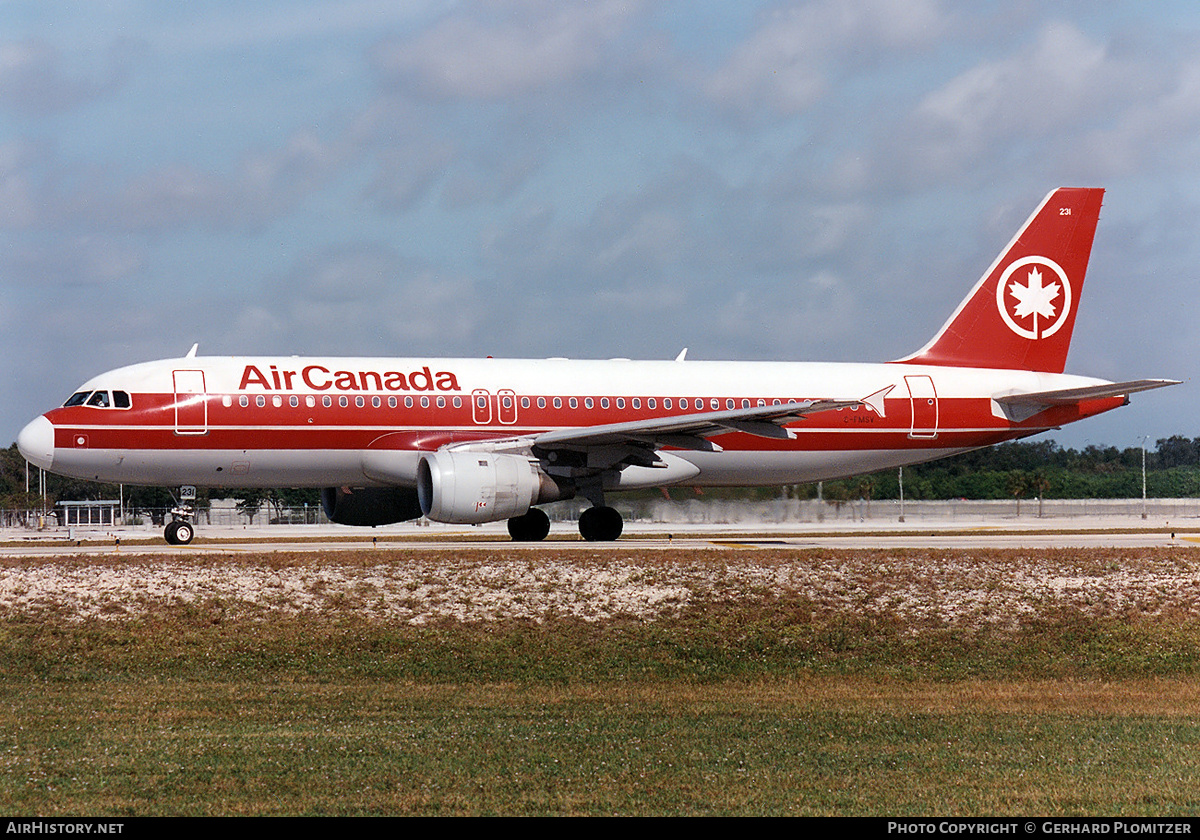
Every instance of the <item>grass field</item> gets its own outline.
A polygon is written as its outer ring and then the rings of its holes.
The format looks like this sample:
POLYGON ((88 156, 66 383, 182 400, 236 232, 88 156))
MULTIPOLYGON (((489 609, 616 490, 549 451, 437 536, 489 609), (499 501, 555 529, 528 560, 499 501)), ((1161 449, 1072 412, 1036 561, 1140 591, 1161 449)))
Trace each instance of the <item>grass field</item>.
POLYGON ((1192 549, 1021 552, 716 550, 695 552, 552 550, 519 556, 494 545, 457 553, 386 551, 209 556, 167 561, 133 555, 6 561, 0 569, 0 808, 8 814, 826 814, 941 815, 1194 814, 1200 807, 1200 555, 1192 549))

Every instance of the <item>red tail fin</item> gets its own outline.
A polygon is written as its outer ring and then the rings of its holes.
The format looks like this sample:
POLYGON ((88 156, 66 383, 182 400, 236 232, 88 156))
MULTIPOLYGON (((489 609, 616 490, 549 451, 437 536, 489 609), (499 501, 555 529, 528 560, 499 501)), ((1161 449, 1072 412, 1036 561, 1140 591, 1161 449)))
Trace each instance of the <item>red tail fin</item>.
POLYGON ((1050 193, 929 344, 913 355, 896 361, 915 364, 1031 370, 1058 373, 1063 372, 1104 191, 1099 188, 1060 188, 1050 193))

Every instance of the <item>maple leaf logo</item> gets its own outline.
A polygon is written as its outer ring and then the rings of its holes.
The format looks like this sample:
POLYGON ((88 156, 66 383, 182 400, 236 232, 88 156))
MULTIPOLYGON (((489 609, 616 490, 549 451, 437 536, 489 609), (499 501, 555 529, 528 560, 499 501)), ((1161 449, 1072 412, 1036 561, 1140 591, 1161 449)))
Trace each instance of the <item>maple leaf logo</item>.
POLYGON ((1053 300, 1059 295, 1061 287, 1057 282, 1042 286, 1042 274, 1036 267, 1029 272, 1027 285, 1023 286, 1014 281, 1009 287, 1009 291, 1019 301, 1013 313, 1019 318, 1033 317, 1053 318, 1056 312, 1053 300))
POLYGON ((1002 320, 1018 335, 1034 340, 1051 336, 1066 322, 1072 296, 1065 272, 1054 262, 1044 257, 1023 258, 1008 267, 997 286, 997 304, 1002 320), (1007 299, 1006 293, 1016 300, 1014 305, 1007 299))

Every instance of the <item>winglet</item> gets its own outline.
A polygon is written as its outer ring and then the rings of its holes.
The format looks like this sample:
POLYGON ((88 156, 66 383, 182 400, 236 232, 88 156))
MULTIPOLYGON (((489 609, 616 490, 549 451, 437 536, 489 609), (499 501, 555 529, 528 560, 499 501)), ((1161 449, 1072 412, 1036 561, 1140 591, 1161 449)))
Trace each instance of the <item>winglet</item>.
POLYGON ((1055 373, 1063 372, 1104 192, 1101 188, 1059 188, 1048 195, 931 341, 917 353, 896 361, 914 364, 1028 370, 1055 373))

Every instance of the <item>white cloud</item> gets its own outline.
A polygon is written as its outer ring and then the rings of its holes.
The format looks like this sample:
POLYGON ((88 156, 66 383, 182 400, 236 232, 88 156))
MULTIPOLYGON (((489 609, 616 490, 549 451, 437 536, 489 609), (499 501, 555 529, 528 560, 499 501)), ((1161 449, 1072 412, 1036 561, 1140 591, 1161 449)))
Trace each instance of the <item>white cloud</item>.
POLYGON ((1175 71, 1174 77, 1165 89, 1141 91, 1126 109, 1113 120, 1089 130, 1078 139, 1077 157, 1092 172, 1103 173, 1110 177, 1131 175, 1148 167, 1160 166, 1178 171, 1180 167, 1192 167, 1200 154, 1200 54, 1183 62, 1175 71))
MULTIPOLYGON (((480 295, 470 277, 433 269, 406 259, 389 246, 363 242, 315 251, 304 255, 288 272, 265 285, 259 306, 270 315, 272 347, 262 347, 263 352, 282 352, 380 355, 449 354, 464 351, 484 319, 489 302, 486 295, 480 295)), ((242 335, 240 339, 262 344, 258 336, 242 335)))
POLYGON ((1048 168, 1080 156, 1079 139, 1087 130, 1109 123, 1145 96, 1147 89, 1160 83, 1148 62, 1117 55, 1069 22, 1052 21, 1043 25, 1035 38, 1011 56, 983 61, 924 97, 914 109, 903 129, 880 143, 878 166, 914 182, 951 177, 992 158, 1013 165, 1013 152, 1039 155, 1033 164, 1048 168), (902 165, 895 165, 898 152, 902 165))
POLYGON ((636 0, 493 0, 460 8, 414 38, 390 41, 377 48, 376 64, 380 71, 400 84, 428 94, 473 99, 499 99, 567 82, 599 67, 612 44, 624 34, 642 4, 636 0))
POLYGON ((137 247, 119 239, 97 234, 84 234, 68 239, 59 239, 52 245, 27 245, 14 247, 0 259, 0 264, 13 279, 27 287, 55 287, 96 286, 128 280, 143 268, 143 255, 137 247))
POLYGON ((57 49, 42 40, 0 42, 0 106, 22 114, 45 114, 67 108, 93 97, 111 87, 115 78, 96 80, 67 77, 63 72, 61 55, 57 49))
POLYGON ((218 231, 259 227, 295 209, 299 202, 324 185, 344 159, 344 150, 336 143, 326 143, 306 132, 297 132, 280 148, 246 156, 231 174, 224 174, 181 163, 154 169, 123 183, 112 184, 109 179, 93 178, 69 194, 57 198, 46 185, 48 207, 58 202, 60 222, 89 224, 99 229, 158 233, 196 228, 218 231))
POLYGON ((820 0, 796 4, 771 14, 755 32, 734 50, 729 59, 707 80, 706 91, 718 103, 739 110, 767 109, 785 114, 803 112, 824 96, 841 69, 865 60, 878 61, 881 53, 912 50, 932 43, 945 29, 944 16, 935 0, 820 0))

